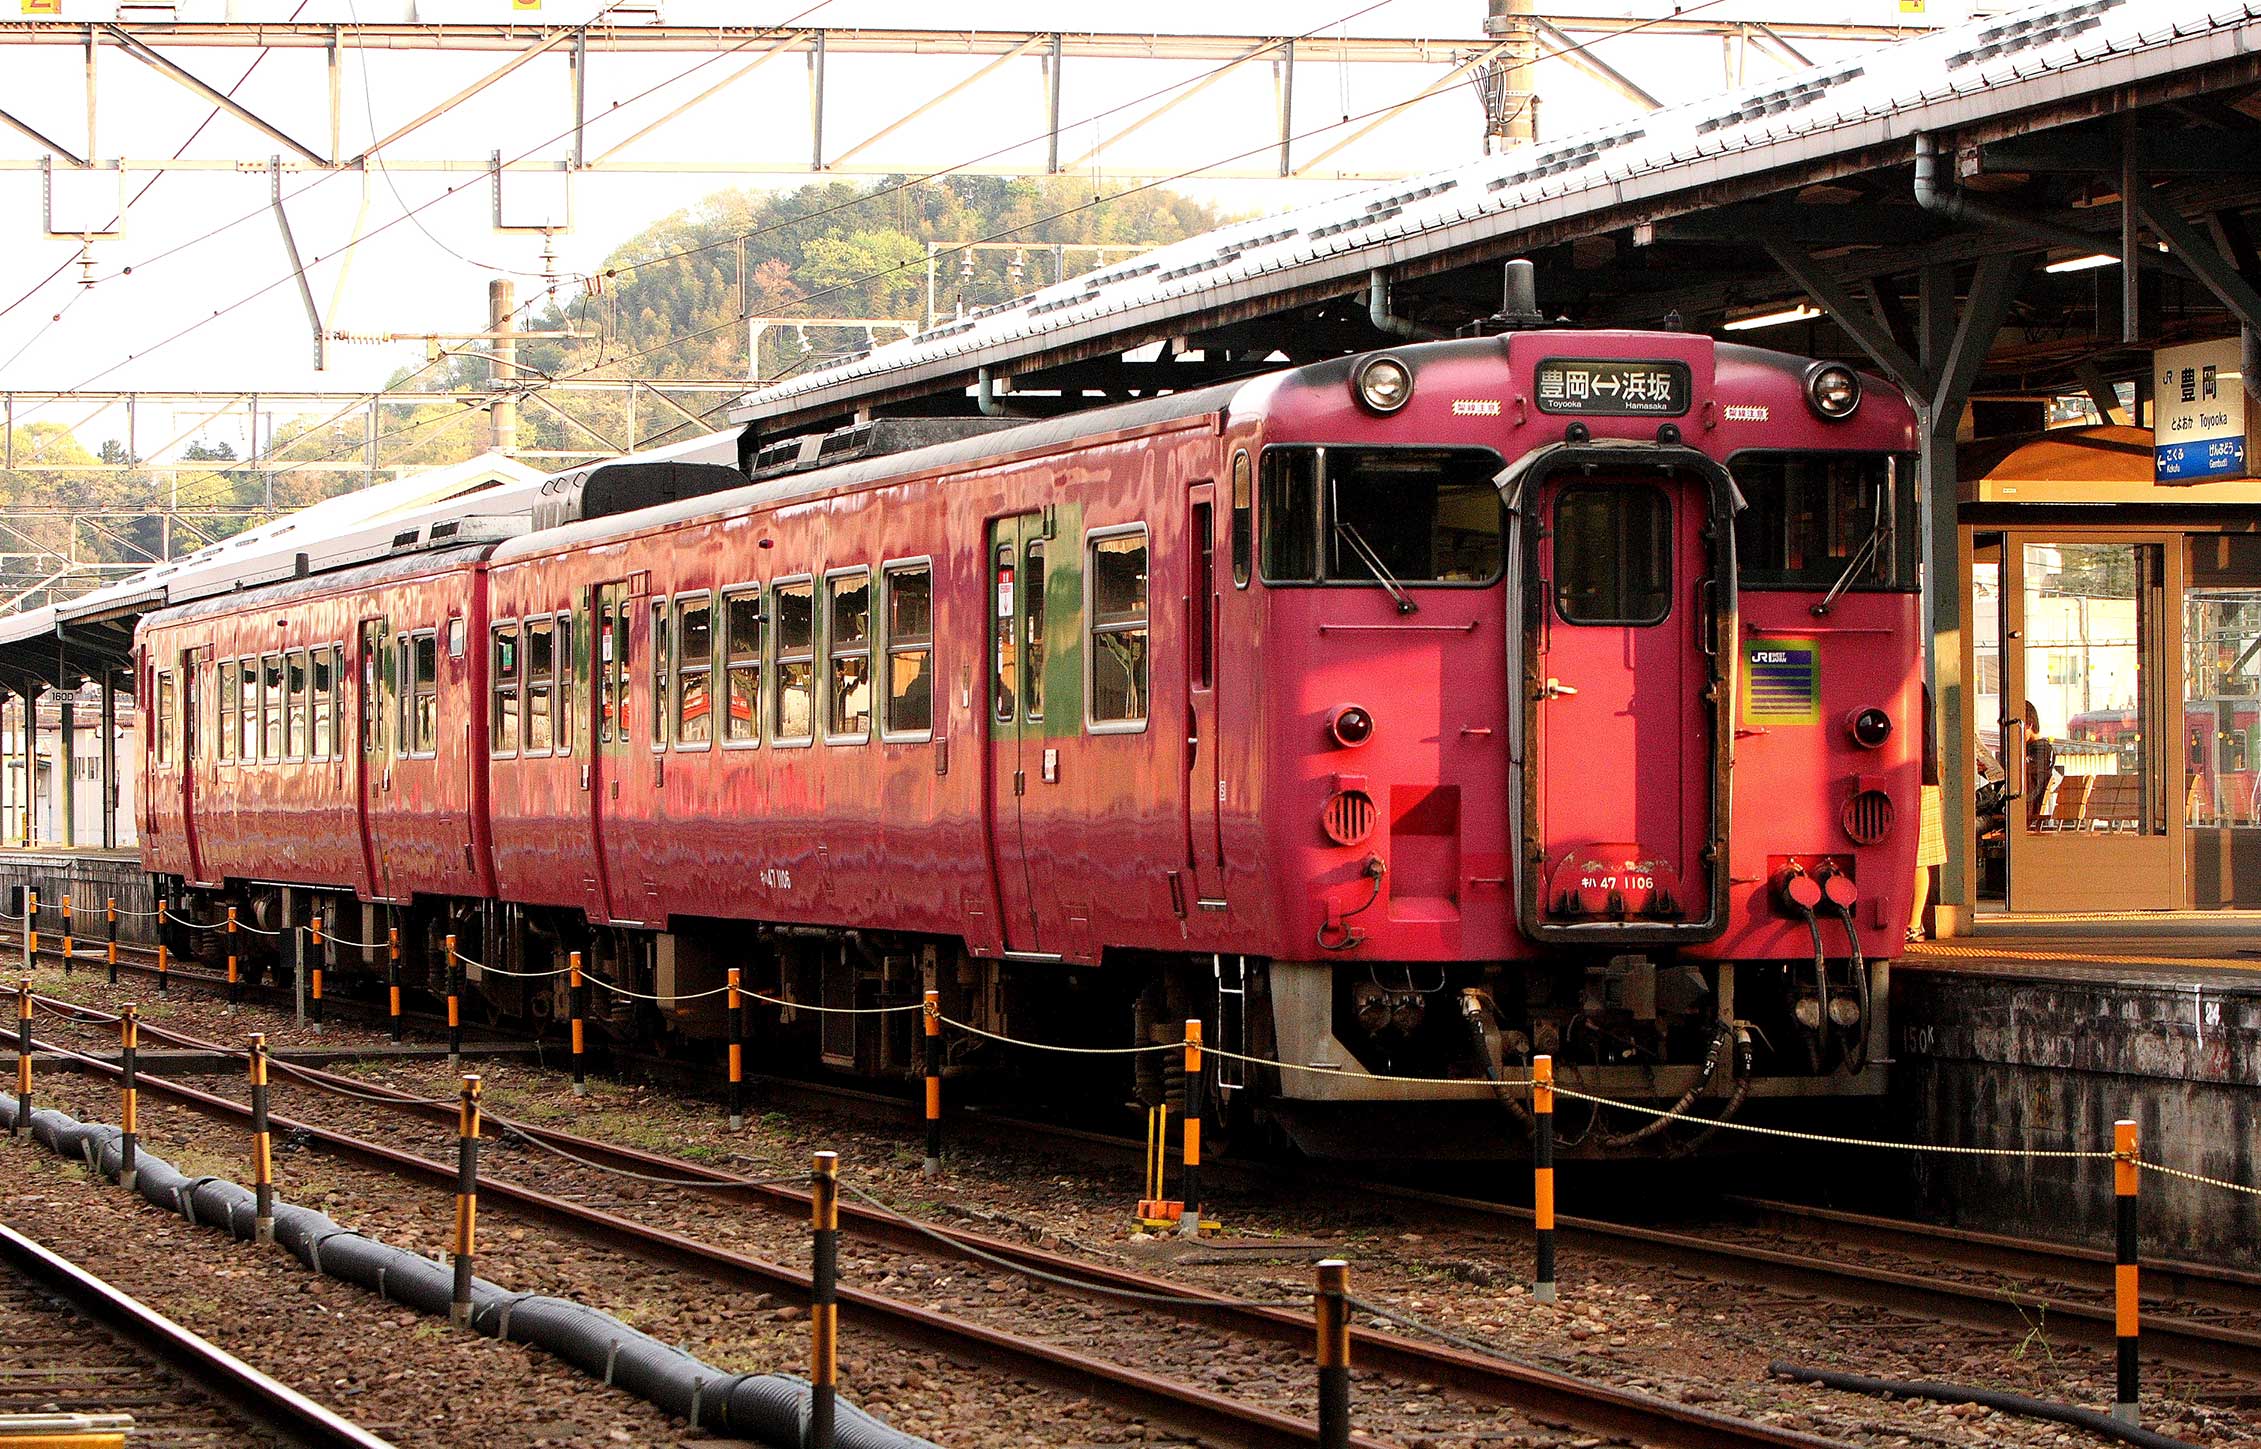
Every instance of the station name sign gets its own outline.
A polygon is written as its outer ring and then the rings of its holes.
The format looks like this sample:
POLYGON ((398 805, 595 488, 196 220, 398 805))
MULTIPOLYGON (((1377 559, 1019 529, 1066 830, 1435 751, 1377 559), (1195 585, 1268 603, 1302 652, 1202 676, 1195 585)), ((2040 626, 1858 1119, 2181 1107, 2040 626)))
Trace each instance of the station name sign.
POLYGON ((2253 430, 2242 371, 2240 342, 2230 339, 2158 349, 2154 354, 2153 395, 2155 400, 2154 477, 2157 483, 2189 483, 2252 476, 2253 458, 2248 444, 2253 430))
POLYGON ((1554 358, 1540 361, 1535 374, 1536 405, 1542 413, 1611 416, 1678 416, 1688 412, 1692 404, 1692 374, 1686 363, 1666 360, 1652 361, 1554 358))

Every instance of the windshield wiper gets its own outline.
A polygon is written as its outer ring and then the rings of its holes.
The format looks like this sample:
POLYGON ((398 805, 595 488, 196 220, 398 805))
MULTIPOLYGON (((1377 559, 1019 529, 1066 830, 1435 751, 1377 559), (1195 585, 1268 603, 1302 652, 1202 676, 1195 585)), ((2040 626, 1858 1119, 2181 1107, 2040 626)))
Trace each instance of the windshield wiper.
POLYGON ((1837 601, 1850 586, 1861 570, 1869 564, 1880 547, 1886 534, 1889 520, 1880 491, 1875 510, 1875 521, 1869 534, 1848 561, 1843 571, 1822 599, 1812 607, 1810 612, 1817 617, 1826 616, 1837 601))
POLYGON ((1410 595, 1390 573, 1376 552, 1350 523, 1338 520, 1334 525, 1337 536, 1351 546, 1351 551, 1382 585, 1393 599, 1400 614, 1405 615, 1417 612, 1418 606, 1410 595))

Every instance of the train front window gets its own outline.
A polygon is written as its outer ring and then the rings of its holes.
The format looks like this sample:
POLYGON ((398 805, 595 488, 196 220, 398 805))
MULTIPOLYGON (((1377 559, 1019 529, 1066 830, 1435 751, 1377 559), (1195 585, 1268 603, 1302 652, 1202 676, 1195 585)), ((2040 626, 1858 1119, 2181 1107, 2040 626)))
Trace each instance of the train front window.
POLYGON ((1409 448, 1277 447, 1265 449, 1261 466, 1261 561, 1263 578, 1272 583, 1338 583, 1370 586, 1489 583, 1499 577, 1504 551, 1505 509, 1492 480, 1501 465, 1497 455, 1485 449, 1409 448))
POLYGON ((1646 626, 1661 622, 1670 612, 1672 573, 1672 508, 1662 489, 1635 483, 1579 483, 1562 489, 1554 506, 1552 564, 1556 613, 1567 624, 1598 626, 1646 626))
POLYGON ((1917 587, 1916 473, 1914 459, 1885 454, 1749 451, 1730 459, 1730 470, 1745 505, 1735 521, 1738 582, 1744 589, 1828 592, 1841 582, 1851 591, 1911 590, 1917 587))

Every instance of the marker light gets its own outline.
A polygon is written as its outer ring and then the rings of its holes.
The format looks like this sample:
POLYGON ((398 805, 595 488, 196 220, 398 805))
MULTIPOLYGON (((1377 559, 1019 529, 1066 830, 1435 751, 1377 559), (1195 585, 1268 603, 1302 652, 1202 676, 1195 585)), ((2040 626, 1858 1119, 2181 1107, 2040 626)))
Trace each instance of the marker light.
POLYGON ((1881 708, 1867 707, 1854 712, 1847 720, 1848 729, 1855 743, 1866 749, 1877 749, 1886 743, 1891 734, 1893 726, 1890 716, 1881 708))
POLYGON ((1394 356, 1382 355, 1369 359, 1356 370, 1353 379, 1353 390, 1359 401, 1372 412, 1385 415, 1399 411, 1409 399, 1412 389, 1410 368, 1394 356))
POLYGON ((1335 708, 1329 720, 1329 731, 1336 743, 1346 748, 1355 748, 1364 744, 1371 738, 1374 728, 1374 718, 1366 708, 1355 704, 1346 704, 1335 708))
POLYGON ((1807 375, 1808 400, 1815 412, 1826 419, 1841 420, 1850 416, 1860 404, 1861 388, 1858 376, 1853 370, 1840 364, 1825 363, 1814 366, 1807 375))

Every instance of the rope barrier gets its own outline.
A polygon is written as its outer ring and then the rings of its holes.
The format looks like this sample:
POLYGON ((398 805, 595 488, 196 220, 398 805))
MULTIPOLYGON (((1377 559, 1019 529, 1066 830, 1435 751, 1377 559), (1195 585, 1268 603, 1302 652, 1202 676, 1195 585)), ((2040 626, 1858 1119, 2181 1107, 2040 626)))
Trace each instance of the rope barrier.
POLYGON ((1586 1093, 1557 1085, 1553 1089, 1556 1095, 1657 1118, 1672 1118, 1708 1128, 1721 1128, 1764 1136, 1842 1146, 1968 1156, 2069 1160, 2112 1160, 2116 1154, 2108 1149, 2049 1149, 1993 1148, 1952 1145, 1881 1141, 1797 1131, 1692 1115, 1686 1112, 1652 1107, 1586 1093))
MULTIPOLYGON (((1362 1080, 1420 1084, 1432 1086, 1446 1084, 1527 1090, 1535 1084, 1530 1079, 1502 1079, 1495 1082, 1488 1078, 1447 1078, 1394 1075, 1270 1059, 1239 1053, 1204 1043, 1202 1050, 1206 1054, 1252 1064, 1311 1074, 1354 1078, 1362 1080)), ((1170 1043, 1171 1048, 1183 1043, 1170 1043)))
POLYGON ((1346 1296, 1347 1305, 1355 1310, 1466 1352, 1519 1367, 1545 1369, 1545 1365, 1509 1355, 1486 1343, 1431 1324, 1410 1314, 1354 1296, 1346 1296))
POLYGON ((584 970, 583 979, 588 983, 619 996, 658 1003, 669 1003, 695 1000, 724 994, 730 989, 728 985, 697 993, 674 995, 654 995, 636 992, 607 982, 584 970))
POLYGON ((850 1015, 879 1015, 923 1010, 923 1001, 871 1007, 846 1007, 828 1006, 769 996, 742 986, 739 994, 748 998, 791 1009, 819 1014, 850 1015))
POLYGON ((2170 1177, 2244 1194, 2261 1197, 2261 1188, 2204 1175, 2138 1158, 2137 1165, 2142 1169, 2170 1177))
POLYGON ((428 1106, 451 1107, 459 1104, 457 1097, 437 1098, 416 1097, 387 1088, 375 1093, 361 1092, 319 1079, 308 1069, 286 1062, 270 1054, 269 1066, 299 1079, 315 1090, 345 1098, 390 1106, 428 1106))
MULTIPOLYGON (((1165 1294, 1122 1288, 1099 1282, 1050 1273, 976 1247, 907 1214, 864 1189, 843 1180, 839 1190, 861 1200, 876 1211, 961 1254, 1000 1269, 1066 1289, 1141 1302, 1208 1309, 1219 1306, 1218 1299, 1210 1296, 1165 1294)), ((1252 1308, 1303 1309, 1309 1306, 1309 1295, 1293 1299, 1265 1300, 1230 1299, 1229 1306, 1252 1308)))
MULTIPOLYGON (((174 923, 188 929, 211 931, 227 929, 227 921, 208 923, 192 921, 166 909, 162 913, 174 923)), ((238 925, 243 926, 239 920, 238 925)))
POLYGON ((366 942, 343 937, 325 929, 322 934, 323 943, 351 949, 370 950, 385 950, 390 943, 384 941, 366 942))
POLYGON ((947 1025, 975 1036, 1010 1045, 1064 1054, 1101 1055, 1131 1055, 1185 1050, 1183 1041, 1142 1045, 1107 1047, 1069 1046, 1028 1041, 993 1033, 937 1013, 937 1019, 947 1025))
POLYGON ((459 949, 455 955, 460 965, 482 974, 492 974, 511 978, 530 979, 549 978, 564 975, 571 970, 570 966, 542 971, 517 971, 499 967, 486 965, 464 955, 459 949))

